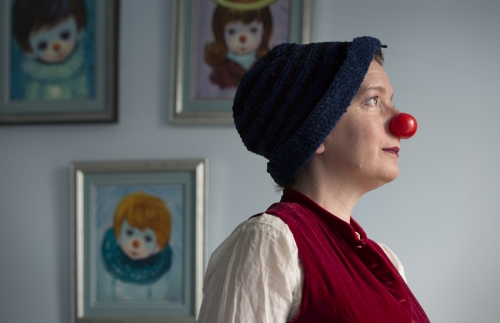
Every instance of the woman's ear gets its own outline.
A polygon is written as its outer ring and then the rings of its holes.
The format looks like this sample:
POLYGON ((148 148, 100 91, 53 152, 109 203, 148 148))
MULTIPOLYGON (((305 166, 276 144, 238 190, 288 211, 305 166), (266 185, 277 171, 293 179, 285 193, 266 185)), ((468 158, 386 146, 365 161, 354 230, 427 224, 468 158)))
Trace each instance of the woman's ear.
POLYGON ((317 149, 315 153, 316 154, 321 154, 325 151, 325 147, 324 143, 321 143, 319 147, 317 149))

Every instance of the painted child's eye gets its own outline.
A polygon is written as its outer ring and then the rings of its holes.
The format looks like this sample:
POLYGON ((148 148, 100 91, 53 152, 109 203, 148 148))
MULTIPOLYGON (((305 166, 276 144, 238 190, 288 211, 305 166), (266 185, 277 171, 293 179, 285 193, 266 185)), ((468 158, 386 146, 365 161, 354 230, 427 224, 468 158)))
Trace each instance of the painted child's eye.
POLYGON ((68 40, 70 38, 71 34, 69 31, 65 30, 66 31, 62 31, 60 34, 60 38, 64 40, 68 40))
POLYGON ((133 230, 129 229, 127 231, 126 229, 126 233, 128 236, 132 236, 133 234, 133 230))
POLYGON ((235 33, 235 29, 233 28, 229 28, 227 31, 227 32, 229 35, 233 35, 235 33))
POLYGON ((152 240, 151 236, 147 235, 145 237, 145 241, 147 242, 151 242, 152 240))
POLYGON ((37 44, 37 48, 39 51, 43 51, 46 50, 47 46, 48 45, 46 41, 42 41, 37 44))
POLYGON ((251 27, 250 30, 251 33, 253 34, 257 33, 258 29, 255 27, 251 27))

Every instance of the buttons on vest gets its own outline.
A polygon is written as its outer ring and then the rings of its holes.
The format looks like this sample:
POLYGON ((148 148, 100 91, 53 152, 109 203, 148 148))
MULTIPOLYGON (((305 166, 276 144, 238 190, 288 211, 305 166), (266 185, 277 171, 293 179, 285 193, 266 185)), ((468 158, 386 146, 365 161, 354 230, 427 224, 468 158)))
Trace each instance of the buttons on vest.
MULTIPOLYGON (((364 239, 357 231, 351 231, 349 236, 346 237, 347 242, 366 268, 381 285, 394 297, 393 300, 400 303, 401 308, 404 308, 410 312, 412 306, 407 294, 398 280, 399 273, 391 274, 389 259, 384 258, 383 250, 377 249, 377 245, 368 239, 364 239)), ((410 316, 405 319, 411 319, 407 322, 413 323, 410 316)))
POLYGON ((355 231, 354 234, 355 232, 357 243, 358 243, 355 247, 359 249, 363 248, 366 245, 367 241, 366 239, 362 239, 359 233, 355 231))
POLYGON ((361 244, 356 246, 356 248, 363 248, 366 243, 366 240, 365 239, 361 239, 361 237, 359 233, 355 231, 354 233, 355 233, 358 243, 362 243, 361 244))

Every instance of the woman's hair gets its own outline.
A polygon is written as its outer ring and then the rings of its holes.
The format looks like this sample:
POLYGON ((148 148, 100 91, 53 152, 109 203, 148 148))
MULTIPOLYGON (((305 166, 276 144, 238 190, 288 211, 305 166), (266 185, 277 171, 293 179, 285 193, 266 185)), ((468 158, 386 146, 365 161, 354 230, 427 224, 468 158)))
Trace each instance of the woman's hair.
POLYGON ((205 60, 208 65, 215 66, 221 63, 226 58, 228 50, 224 37, 224 29, 228 23, 239 21, 241 21, 245 24, 249 24, 253 21, 257 21, 263 24, 263 35, 261 43, 256 52, 256 59, 258 59, 267 53, 269 50, 268 44, 272 33, 273 27, 272 16, 268 7, 254 10, 237 10, 217 5, 212 18, 212 29, 214 37, 214 42, 207 43, 205 47, 205 60))
POLYGON ((378 63, 383 67, 384 63, 384 56, 382 51, 379 47, 379 49, 377 49, 374 56, 374 60, 378 63))
POLYGON ((160 249, 163 249, 167 244, 169 240, 171 232, 171 214, 163 201, 158 197, 141 192, 135 192, 125 196, 120 202, 116 208, 113 222, 115 235, 118 239, 124 219, 132 226, 143 230, 150 228, 155 232, 157 239, 157 243, 160 249))
POLYGON ((71 16, 75 19, 78 31, 86 27, 87 23, 87 12, 84 0, 16 0, 12 10, 12 34, 19 44, 23 51, 28 52, 33 52, 29 42, 30 35, 45 26, 52 27, 71 16))

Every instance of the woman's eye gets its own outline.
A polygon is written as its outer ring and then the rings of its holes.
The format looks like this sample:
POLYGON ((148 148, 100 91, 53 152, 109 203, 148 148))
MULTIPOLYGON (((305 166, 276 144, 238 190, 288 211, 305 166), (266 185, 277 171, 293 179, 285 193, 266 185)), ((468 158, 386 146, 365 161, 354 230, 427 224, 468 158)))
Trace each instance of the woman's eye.
POLYGON ((126 233, 128 236, 132 236, 133 235, 133 231, 129 229, 127 231, 126 229, 126 233))
POLYGON ((251 27, 250 30, 251 33, 253 34, 257 33, 258 30, 257 27, 251 27))
POLYGON ((151 236, 147 235, 145 237, 145 241, 147 242, 151 242, 152 240, 151 236))
POLYGON ((229 35, 233 35, 235 33, 235 29, 233 28, 229 28, 227 31, 227 32, 229 35))
POLYGON ((378 97, 375 97, 371 98, 371 99, 367 101, 367 104, 370 106, 378 106, 379 100, 379 98, 378 97))

